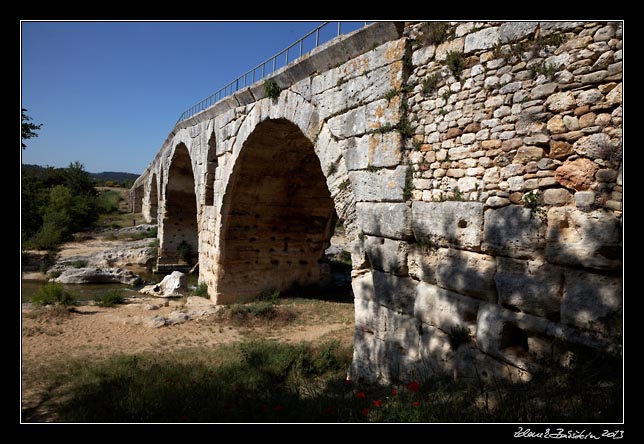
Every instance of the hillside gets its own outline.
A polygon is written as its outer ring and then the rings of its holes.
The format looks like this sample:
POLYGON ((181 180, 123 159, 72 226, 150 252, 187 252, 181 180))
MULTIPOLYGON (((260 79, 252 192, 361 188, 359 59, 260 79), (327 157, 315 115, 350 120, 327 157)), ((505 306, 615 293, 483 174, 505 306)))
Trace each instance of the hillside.
MULTIPOLYGON (((98 182, 102 183, 108 181, 117 182, 122 183, 126 181, 133 181, 137 179, 139 175, 138 174, 123 172, 113 172, 109 171, 111 172, 89 173, 90 177, 98 182)), ((29 164, 22 164, 23 172, 35 172, 37 173, 53 167, 45 167, 37 165, 29 164)), ((62 168, 54 168, 57 169, 64 169, 62 168)))

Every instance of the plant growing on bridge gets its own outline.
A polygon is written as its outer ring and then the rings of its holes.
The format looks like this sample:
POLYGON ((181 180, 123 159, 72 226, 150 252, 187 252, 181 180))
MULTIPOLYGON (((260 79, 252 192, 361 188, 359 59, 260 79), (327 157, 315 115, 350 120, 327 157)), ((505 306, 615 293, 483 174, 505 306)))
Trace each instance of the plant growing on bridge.
POLYGON ((440 77, 439 73, 434 73, 428 77, 423 80, 422 85, 422 92, 424 95, 428 95, 435 91, 437 87, 440 77))
POLYGON ((264 90, 266 97, 268 97, 274 100, 278 98, 281 91, 281 90, 277 84, 273 79, 269 79, 264 82, 264 90))
POLYGON ((184 239, 177 247, 177 255, 179 259, 189 264, 191 263, 192 257, 192 248, 184 239))
POLYGON ((462 73, 465 68, 465 61, 464 54, 459 51, 448 51, 446 61, 450 70, 456 79, 459 80, 462 73))

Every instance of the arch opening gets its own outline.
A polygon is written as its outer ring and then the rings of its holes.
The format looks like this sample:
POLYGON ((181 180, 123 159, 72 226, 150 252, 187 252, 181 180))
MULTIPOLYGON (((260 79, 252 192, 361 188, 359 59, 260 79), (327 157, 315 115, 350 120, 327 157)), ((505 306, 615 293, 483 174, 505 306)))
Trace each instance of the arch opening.
POLYGON ((214 184, 216 172, 216 168, 218 167, 218 162, 216 154, 216 144, 214 130, 209 139, 206 163, 205 176, 205 200, 204 205, 214 205, 214 184))
POLYGON ((222 207, 222 230, 218 280, 216 290, 218 304, 251 300, 267 290, 283 291, 292 287, 323 283, 329 276, 329 266, 324 257, 335 228, 336 216, 333 202, 318 158, 311 142, 296 125, 285 119, 278 119, 261 122, 245 141, 235 165, 222 207))
POLYGON ((169 167, 165 192, 166 202, 162 223, 163 226, 158 263, 158 271, 185 270, 191 268, 198 259, 199 244, 198 240, 197 207, 193 169, 188 149, 181 143, 176 148, 169 167))

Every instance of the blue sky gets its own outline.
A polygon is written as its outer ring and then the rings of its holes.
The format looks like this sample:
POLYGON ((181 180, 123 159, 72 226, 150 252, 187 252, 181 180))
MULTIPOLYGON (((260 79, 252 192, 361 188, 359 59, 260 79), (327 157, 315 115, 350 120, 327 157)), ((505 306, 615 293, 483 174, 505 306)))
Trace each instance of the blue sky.
MULTIPOLYGON (((28 147, 21 152, 23 163, 64 167, 74 161, 80 161, 89 172, 116 171, 141 173, 152 159, 184 110, 289 45, 319 25, 319 22, 22 22, 21 27, 21 89, 22 105, 35 122, 43 124, 39 137, 26 141, 28 147)), ((342 32, 354 29, 361 23, 343 23, 342 32)), ((325 28, 323 36, 328 36, 337 31, 337 25, 325 28)))

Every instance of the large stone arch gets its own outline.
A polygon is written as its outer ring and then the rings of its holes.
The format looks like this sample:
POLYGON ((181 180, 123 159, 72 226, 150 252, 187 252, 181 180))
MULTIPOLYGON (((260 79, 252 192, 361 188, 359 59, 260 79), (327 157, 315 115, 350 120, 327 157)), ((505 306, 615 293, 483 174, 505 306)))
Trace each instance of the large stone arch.
POLYGON ((178 143, 175 147, 167 171, 164 196, 165 203, 162 214, 161 227, 159 233, 160 241, 158 263, 158 271, 169 271, 175 269, 188 269, 197 261, 199 249, 198 222, 198 203, 195 182, 193 163, 187 146, 183 143, 178 143), (189 255, 184 254, 189 249, 189 255))

